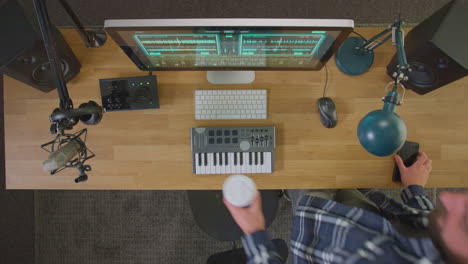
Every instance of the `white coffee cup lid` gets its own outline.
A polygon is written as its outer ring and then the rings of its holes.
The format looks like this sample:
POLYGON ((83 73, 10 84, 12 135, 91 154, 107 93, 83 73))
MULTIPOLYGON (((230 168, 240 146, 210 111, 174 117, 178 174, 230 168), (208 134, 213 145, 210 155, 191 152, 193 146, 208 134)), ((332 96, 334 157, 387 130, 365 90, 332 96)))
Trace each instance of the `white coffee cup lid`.
POLYGON ((230 175, 225 181, 223 185, 223 195, 226 200, 230 203, 236 206, 241 207, 245 207, 249 206, 255 197, 256 193, 256 185, 253 180, 248 177, 244 175, 230 175))

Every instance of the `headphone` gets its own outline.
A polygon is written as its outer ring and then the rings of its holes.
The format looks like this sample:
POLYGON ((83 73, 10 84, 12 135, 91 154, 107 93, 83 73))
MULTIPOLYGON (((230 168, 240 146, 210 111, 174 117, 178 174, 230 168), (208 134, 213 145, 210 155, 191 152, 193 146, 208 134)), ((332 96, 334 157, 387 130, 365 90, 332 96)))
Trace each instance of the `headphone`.
POLYGON ((57 107, 50 116, 51 126, 51 133, 54 134, 58 131, 61 131, 66 129, 69 130, 80 121, 86 125, 97 125, 101 120, 104 112, 102 107, 93 101, 89 101, 89 102, 81 104, 79 108, 62 110, 57 107))

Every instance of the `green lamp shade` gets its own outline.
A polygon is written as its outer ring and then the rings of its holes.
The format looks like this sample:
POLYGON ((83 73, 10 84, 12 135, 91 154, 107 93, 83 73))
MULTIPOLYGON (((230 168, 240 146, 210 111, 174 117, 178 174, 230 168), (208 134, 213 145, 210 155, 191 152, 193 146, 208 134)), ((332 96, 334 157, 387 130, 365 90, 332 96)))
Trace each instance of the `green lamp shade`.
POLYGON ((357 132, 359 140, 362 146, 370 153, 377 156, 381 156, 381 157, 390 155, 398 151, 403 145, 406 139, 407 133, 406 125, 395 112, 383 109, 385 110, 376 110, 368 113, 360 122, 358 126, 357 132))

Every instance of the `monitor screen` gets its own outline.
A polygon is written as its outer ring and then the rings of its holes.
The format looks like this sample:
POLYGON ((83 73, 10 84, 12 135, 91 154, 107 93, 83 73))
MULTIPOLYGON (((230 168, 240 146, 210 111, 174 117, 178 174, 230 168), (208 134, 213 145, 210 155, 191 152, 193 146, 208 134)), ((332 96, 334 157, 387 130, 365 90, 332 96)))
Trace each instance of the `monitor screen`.
POLYGON ((352 30, 353 26, 352 20, 265 19, 164 19, 160 20, 106 20, 105 29, 109 34, 137 66, 142 70, 293 70, 317 70, 321 69, 341 43, 352 30))

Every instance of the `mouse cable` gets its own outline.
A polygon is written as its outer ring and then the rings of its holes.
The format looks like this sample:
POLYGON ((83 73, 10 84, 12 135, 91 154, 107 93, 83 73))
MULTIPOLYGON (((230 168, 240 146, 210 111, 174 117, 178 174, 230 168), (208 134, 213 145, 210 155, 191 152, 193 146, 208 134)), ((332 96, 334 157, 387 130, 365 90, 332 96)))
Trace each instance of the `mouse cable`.
POLYGON ((325 65, 326 75, 325 84, 323 92, 323 97, 327 96, 326 95, 326 93, 328 86, 328 68, 326 64, 325 65))
MULTIPOLYGON (((327 65, 325 63, 324 67, 325 65, 326 75, 325 84, 323 92, 323 97, 327 96, 326 95, 326 93, 328 86, 328 76, 329 74, 327 65)), ((362 35, 357 32, 353 30, 352 33, 353 33, 357 35, 367 41, 362 35)))

